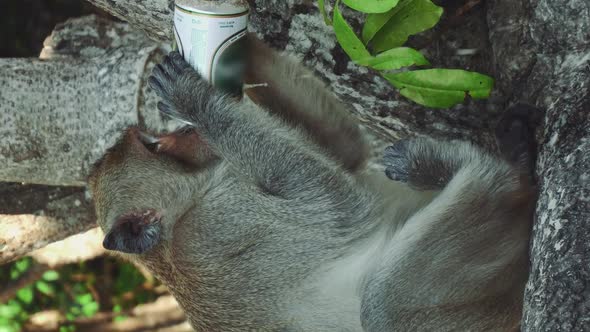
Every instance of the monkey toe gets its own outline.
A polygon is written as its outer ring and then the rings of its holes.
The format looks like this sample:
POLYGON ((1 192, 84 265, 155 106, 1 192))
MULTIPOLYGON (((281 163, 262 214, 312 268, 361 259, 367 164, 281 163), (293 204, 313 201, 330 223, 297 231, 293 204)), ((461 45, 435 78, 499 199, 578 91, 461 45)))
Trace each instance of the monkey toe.
POLYGON ((162 101, 160 101, 157 103, 157 107, 158 109, 162 114, 167 116, 171 118, 178 118, 178 114, 174 111, 174 108, 167 103, 162 101))
POLYGON ((191 68, 181 55, 177 51, 173 51, 167 56, 164 59, 160 65, 164 72, 168 73, 172 77, 179 77, 184 72, 191 69, 191 68))
POLYGON ((400 140, 385 149, 383 161, 384 165, 386 166, 385 173, 388 178, 395 181, 406 182, 409 180, 409 171, 408 148, 408 140, 400 140))

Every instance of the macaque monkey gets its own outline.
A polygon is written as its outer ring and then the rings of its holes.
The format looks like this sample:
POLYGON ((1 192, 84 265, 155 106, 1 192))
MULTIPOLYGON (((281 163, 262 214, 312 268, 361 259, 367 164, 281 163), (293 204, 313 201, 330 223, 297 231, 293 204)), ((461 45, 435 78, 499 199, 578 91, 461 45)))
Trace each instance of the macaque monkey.
POLYGON ((370 149, 360 129, 347 110, 313 74, 288 56, 275 52, 249 35, 252 51, 245 82, 268 84, 246 90, 253 104, 218 92, 182 59, 178 53, 172 52, 154 70, 149 83, 161 98, 160 112, 188 124, 182 131, 156 135, 131 127, 95 166, 89 180, 99 223, 105 233, 104 247, 130 260, 140 262, 169 287, 196 331, 511 331, 518 328, 528 267, 527 252, 534 194, 527 170, 519 164, 528 146, 512 141, 530 139, 530 131, 521 117, 506 117, 497 133, 500 142, 523 151, 504 150, 510 161, 490 154, 466 142, 444 142, 424 138, 399 141, 386 149, 383 160, 385 173, 366 168, 370 149))

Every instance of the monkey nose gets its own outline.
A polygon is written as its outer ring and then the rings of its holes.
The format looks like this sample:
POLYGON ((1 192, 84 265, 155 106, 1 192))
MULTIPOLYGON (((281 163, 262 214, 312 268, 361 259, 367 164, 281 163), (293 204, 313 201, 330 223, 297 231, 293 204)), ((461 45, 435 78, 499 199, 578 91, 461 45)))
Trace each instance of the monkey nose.
POLYGON ((159 242, 161 234, 161 215, 153 209, 145 209, 147 210, 129 212, 120 216, 106 235, 103 241, 103 246, 105 249, 123 252, 126 253, 141 254, 155 246, 159 242))

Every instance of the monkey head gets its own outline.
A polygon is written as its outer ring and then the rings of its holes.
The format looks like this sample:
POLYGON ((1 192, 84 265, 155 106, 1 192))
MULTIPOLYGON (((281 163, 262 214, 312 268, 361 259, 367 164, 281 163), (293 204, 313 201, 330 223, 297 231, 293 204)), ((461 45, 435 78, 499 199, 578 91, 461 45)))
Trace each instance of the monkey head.
POLYGON ((196 194, 200 179, 196 174, 215 159, 197 133, 186 129, 169 134, 161 135, 147 134, 134 127, 127 129, 117 143, 94 165, 88 180, 89 185, 96 208, 98 222, 105 234, 103 245, 106 249, 129 254, 142 254, 155 247, 170 234, 171 225, 180 217, 178 214, 188 209, 184 204, 191 201, 190 196, 196 194))

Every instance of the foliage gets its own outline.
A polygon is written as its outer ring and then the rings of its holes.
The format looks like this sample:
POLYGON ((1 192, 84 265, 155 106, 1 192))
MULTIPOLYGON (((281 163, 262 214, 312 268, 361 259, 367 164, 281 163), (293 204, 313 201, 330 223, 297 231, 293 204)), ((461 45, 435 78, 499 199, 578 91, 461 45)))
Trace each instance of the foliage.
POLYGON ((444 10, 429 0, 342 0, 348 7, 367 14, 360 39, 343 17, 339 7, 339 0, 335 4, 331 21, 326 13, 324 0, 319 0, 319 6, 326 23, 333 26, 337 39, 342 48, 355 63, 375 69, 393 85, 400 90, 400 94, 419 104, 434 108, 447 108, 464 101, 467 96, 476 99, 488 98, 493 86, 493 79, 483 74, 456 69, 418 69, 399 71, 403 68, 429 66, 429 61, 417 50, 403 46, 410 36, 431 28, 438 22, 444 10))
MULTIPOLYGON (((99 311, 111 311, 119 314, 115 316, 114 321, 125 319, 124 311, 144 302, 153 301, 158 295, 153 291, 157 283, 153 280, 147 280, 132 264, 116 261, 111 258, 99 258, 91 261, 63 266, 57 270, 49 270, 43 273, 40 279, 18 290, 15 297, 6 303, 0 305, 0 332, 15 332, 20 330, 23 325, 34 313, 46 310, 58 310, 66 320, 60 328, 60 332, 70 332, 75 330, 74 326, 67 323, 81 317, 91 317, 99 311)), ((17 280, 25 275, 32 267, 34 263, 31 258, 24 258, 11 264, 0 267, 0 284, 6 285, 17 280)))

